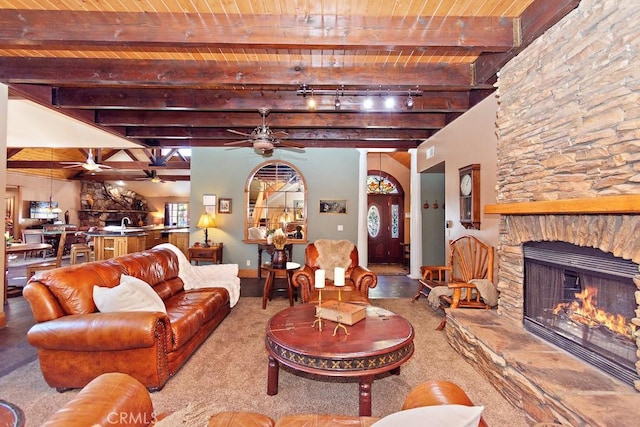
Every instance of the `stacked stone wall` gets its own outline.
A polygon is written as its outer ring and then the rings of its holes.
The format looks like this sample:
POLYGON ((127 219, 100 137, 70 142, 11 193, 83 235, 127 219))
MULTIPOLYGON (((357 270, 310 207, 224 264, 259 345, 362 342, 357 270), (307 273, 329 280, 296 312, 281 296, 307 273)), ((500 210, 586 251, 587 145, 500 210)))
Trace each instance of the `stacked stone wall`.
POLYGON ((497 116, 498 156, 497 180, 498 202, 532 201, 592 197, 603 195, 640 193, 640 26, 640 1, 582 0, 579 7, 540 37, 501 69, 498 81, 499 106, 497 116))

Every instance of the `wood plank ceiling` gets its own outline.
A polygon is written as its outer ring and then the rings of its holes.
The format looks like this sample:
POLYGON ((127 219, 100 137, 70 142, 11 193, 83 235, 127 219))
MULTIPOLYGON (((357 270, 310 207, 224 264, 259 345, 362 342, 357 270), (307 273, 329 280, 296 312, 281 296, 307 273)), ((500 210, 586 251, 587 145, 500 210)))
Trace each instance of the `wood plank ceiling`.
MULTIPOLYGON (((264 123, 279 136, 271 141, 279 149, 292 145, 303 148, 330 147, 394 148, 403 152, 418 145, 493 92, 499 68, 579 4, 579 0, 451 0, 429 1, 347 0, 237 0, 215 1, 141 0, 0 0, 0 81, 9 85, 11 97, 28 99, 140 144, 140 148, 126 151, 134 166, 108 161, 119 150, 98 150, 98 159, 115 170, 101 172, 102 179, 131 179, 143 170, 148 174, 184 167, 189 161, 176 153, 165 157, 159 149, 222 146, 248 138, 228 130, 249 134, 260 129, 262 107, 269 110, 264 123), (388 110, 381 102, 388 95, 395 95, 396 106, 388 110), (363 107, 365 95, 372 95, 375 102, 371 110, 363 107), (313 109, 306 106, 311 97, 318 103, 313 109), (406 107, 410 96, 414 106, 406 107)), ((80 143, 77 150, 36 153, 38 149, 8 149, 8 169, 33 170, 60 166, 60 160, 84 161, 88 153, 80 143)), ((82 171, 73 170, 74 178, 88 178, 82 171)), ((250 141, 239 145, 251 147, 250 141)))

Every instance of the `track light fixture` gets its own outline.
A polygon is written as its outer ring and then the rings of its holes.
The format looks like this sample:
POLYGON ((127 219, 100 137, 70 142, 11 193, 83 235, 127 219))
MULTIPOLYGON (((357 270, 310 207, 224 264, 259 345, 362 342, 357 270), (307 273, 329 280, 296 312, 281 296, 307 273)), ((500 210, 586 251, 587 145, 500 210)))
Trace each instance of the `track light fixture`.
POLYGON ((409 91, 409 95, 405 103, 406 108, 408 109, 412 109, 414 104, 414 101, 411 95, 411 91, 409 91))
MULTIPOLYGON (((374 108, 374 96, 376 95, 381 98, 380 107, 388 110, 392 110, 398 107, 400 98, 403 98, 408 95, 404 102, 406 109, 412 109, 414 105, 414 97, 419 96, 423 96, 423 92, 419 89, 399 90, 385 89, 380 86, 372 92, 368 89, 345 89, 343 85, 335 89, 315 89, 306 84, 302 84, 297 91, 297 95, 302 96, 306 99, 307 108, 315 110, 318 106, 318 102, 314 96, 327 97, 332 97, 320 101, 322 106, 326 108, 332 98, 335 110, 341 110, 345 106, 343 102, 345 96, 352 97, 364 96, 364 99, 360 106, 364 110, 370 110, 374 108)), ((351 102, 347 105, 354 105, 351 102)))

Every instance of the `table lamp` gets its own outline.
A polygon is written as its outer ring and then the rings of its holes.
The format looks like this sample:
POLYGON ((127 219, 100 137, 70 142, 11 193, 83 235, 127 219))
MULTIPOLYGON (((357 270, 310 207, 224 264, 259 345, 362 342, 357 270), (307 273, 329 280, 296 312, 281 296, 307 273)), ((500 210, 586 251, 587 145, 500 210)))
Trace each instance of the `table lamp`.
POLYGON ((213 216, 208 213, 203 213, 199 219, 196 227, 204 229, 205 236, 204 247, 210 247, 208 236, 208 228, 215 228, 216 226, 215 220, 213 216))

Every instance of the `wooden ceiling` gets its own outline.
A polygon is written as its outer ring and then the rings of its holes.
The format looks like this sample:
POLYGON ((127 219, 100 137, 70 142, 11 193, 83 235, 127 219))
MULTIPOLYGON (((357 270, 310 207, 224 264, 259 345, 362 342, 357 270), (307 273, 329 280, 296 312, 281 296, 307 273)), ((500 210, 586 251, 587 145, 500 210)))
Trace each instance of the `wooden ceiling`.
MULTIPOLYGON (((260 108, 270 109, 266 122, 271 130, 287 132, 280 140, 306 147, 394 148, 403 152, 418 145, 493 92, 498 70, 509 60, 579 4, 579 0, 445 0, 435 1, 343 0, 182 1, 174 0, 0 0, 0 81, 9 85, 11 97, 28 99, 140 144, 141 150, 131 149, 126 155, 146 172, 170 168, 165 162, 157 162, 161 148, 219 147, 245 138, 227 130, 249 133, 261 124, 260 108), (390 110, 381 105, 386 94, 396 94, 396 107, 390 110), (377 101, 369 111, 361 107, 367 93, 377 101), (318 105, 314 110, 306 107, 312 93, 318 105), (414 103, 411 109, 405 105, 410 93, 414 103), (341 108, 334 106, 337 94, 341 108)), ((52 167, 50 149, 40 156, 10 148, 8 168, 24 170, 52 167)), ((52 162, 86 159, 86 150, 59 151, 52 162)), ((111 166, 109 149, 98 152, 102 162, 111 166)), ((123 171, 95 175, 128 178, 123 171)), ((164 161, 188 163, 188 159, 173 156, 164 161)))

